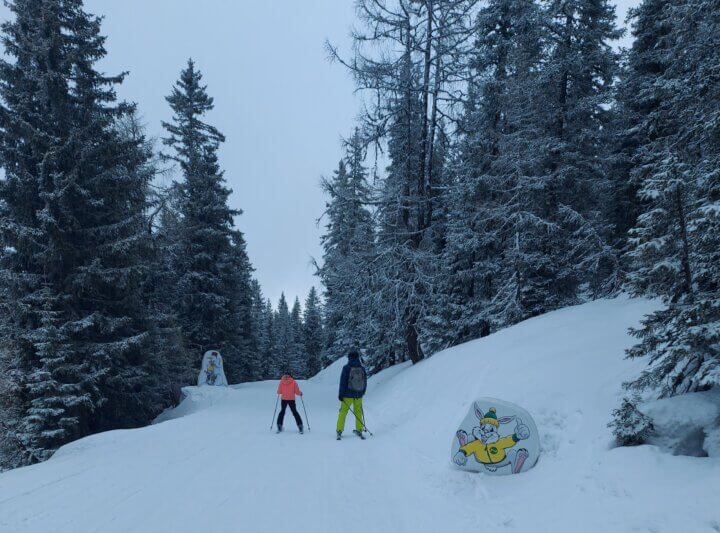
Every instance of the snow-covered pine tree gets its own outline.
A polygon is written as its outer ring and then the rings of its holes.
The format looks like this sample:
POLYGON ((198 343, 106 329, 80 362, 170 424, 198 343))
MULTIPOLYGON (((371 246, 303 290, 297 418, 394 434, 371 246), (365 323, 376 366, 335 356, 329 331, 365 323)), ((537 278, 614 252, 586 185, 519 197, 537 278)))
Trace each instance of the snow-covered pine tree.
POLYGON ((654 431, 652 420, 638 409, 639 398, 637 397, 631 399, 626 397, 622 401, 621 406, 613 411, 613 419, 608 425, 612 430, 618 444, 622 446, 632 446, 644 444, 654 431))
MULTIPOLYGON (((393 118, 389 130, 388 147, 389 165, 378 196, 376 242, 378 260, 374 264, 373 277, 377 279, 376 298, 381 314, 379 321, 384 317, 391 321, 377 324, 383 331, 390 333, 388 345, 384 346, 375 341, 371 355, 381 361, 391 354, 398 354, 399 360, 411 359, 414 363, 425 357, 419 339, 419 321, 431 290, 432 252, 424 241, 428 229, 426 188, 423 180, 417 179, 421 169, 421 100, 418 95, 418 83, 409 54, 410 40, 407 41, 408 50, 401 77, 406 85, 391 105, 393 118), (395 313, 388 316, 384 309, 390 302, 395 313)), ((383 368, 378 363, 371 363, 372 368, 383 368)))
POLYGON ((298 297, 296 297, 290 315, 290 322, 292 338, 291 348, 291 352, 289 356, 290 364, 290 369, 294 377, 303 379, 307 377, 307 357, 305 353, 305 349, 302 318, 302 308, 298 297))
POLYGON ((545 104, 537 110, 544 111, 544 130, 535 143, 527 147, 544 158, 540 186, 542 217, 552 222, 546 238, 537 244, 537 252, 547 258, 535 272, 531 272, 529 282, 537 287, 537 310, 545 311, 575 303, 582 296, 595 297, 617 289, 617 257, 609 243, 611 232, 605 215, 610 197, 607 158, 598 155, 608 153, 611 146, 610 114, 608 110, 613 101, 613 83, 618 71, 619 56, 612 48, 612 42, 623 35, 616 25, 615 8, 608 0, 549 0, 544 3, 548 37, 547 63, 543 65, 541 76, 546 90, 541 99, 545 104))
POLYGON ((262 379, 277 379, 281 372, 279 368, 278 356, 276 348, 276 317, 270 299, 266 299, 263 315, 263 325, 265 332, 265 345, 263 350, 262 367, 262 379))
MULTIPOLYGON (((694 355, 697 370, 693 379, 693 386, 704 389, 720 387, 720 0, 713 0, 708 2, 692 1, 691 6, 694 15, 693 20, 686 20, 679 41, 695 36, 692 48, 695 65, 684 65, 690 74, 690 85, 693 89, 690 94, 684 94, 685 102, 696 105, 696 112, 684 105, 685 115, 693 141, 689 143, 692 152, 700 152, 695 172, 698 181, 699 201, 695 209, 690 215, 692 233, 695 239, 691 261, 694 265, 694 275, 697 291, 693 313, 694 322, 687 332, 696 351, 694 355), (697 352, 702 353, 703 361, 699 360, 697 352)), ((687 370, 692 372, 692 365, 687 370)))
POLYGON ((648 357, 649 367, 629 387, 668 396, 720 386, 720 277, 717 272, 720 255, 720 204, 718 166, 720 159, 719 126, 720 92, 720 21, 717 2, 687 1, 668 3, 645 2, 634 12, 636 32, 653 31, 657 27, 646 19, 650 16, 664 21, 662 34, 639 35, 638 46, 631 51, 631 66, 654 60, 663 67, 652 71, 632 72, 639 89, 638 98, 646 98, 653 104, 643 108, 647 113, 638 125, 649 133, 634 152, 632 176, 638 181, 645 207, 631 233, 630 246, 631 271, 628 276, 629 287, 636 294, 661 298, 666 307, 646 317, 641 327, 632 332, 641 342, 628 351, 629 357, 648 357), (648 40, 656 40, 660 46, 647 47, 648 40))
POLYGON ((247 364, 251 342, 251 298, 250 277, 251 269, 242 233, 234 227, 233 218, 242 212, 229 208, 228 201, 231 191, 227 186, 218 162, 217 150, 225 138, 216 128, 202 120, 215 105, 201 81, 203 77, 190 59, 167 100, 173 111, 173 121, 162 123, 169 135, 162 141, 175 152, 167 157, 179 163, 183 179, 178 184, 178 247, 174 270, 176 275, 178 316, 187 349, 193 352, 197 367, 205 350, 217 347, 223 354, 228 379, 235 382, 248 379, 251 372, 247 364))
MULTIPOLYGON (((408 359, 417 362, 424 357, 419 329, 432 285, 433 241, 437 234, 429 229, 436 220, 435 213, 437 189, 432 185, 438 174, 434 170, 441 115, 450 111, 444 104, 455 99, 454 87, 463 79, 463 48, 470 39, 469 20, 477 0, 442 0, 376 2, 363 0, 358 3, 358 10, 368 31, 355 33, 355 58, 348 64, 356 78, 358 89, 372 91, 364 118, 366 135, 381 144, 387 144, 390 161, 386 177, 380 182, 374 203, 377 207, 377 257, 371 275, 376 302, 373 307, 383 315, 373 320, 378 336, 369 350, 378 363, 370 362, 371 368, 381 368, 391 362, 408 359)), ((331 48, 332 55, 338 59, 337 51, 331 48)))
POLYGON ((279 379, 282 374, 292 373, 292 357, 295 346, 294 337, 294 333, 291 320, 290 313, 285 295, 281 292, 281 296, 278 302, 277 309, 274 314, 273 325, 273 339, 274 343, 273 348, 274 361, 273 370, 274 374, 270 379, 279 379))
POLYGON ((538 119, 533 114, 538 103, 534 95, 541 89, 536 73, 541 61, 544 43, 542 17, 538 6, 532 2, 513 0, 492 0, 480 10, 475 22, 476 38, 469 65, 470 80, 462 118, 459 122, 453 156, 448 165, 449 178, 441 200, 447 217, 444 247, 439 258, 442 269, 433 296, 434 322, 428 325, 435 338, 429 345, 437 349, 485 335, 492 330, 517 321, 528 316, 521 288, 524 265, 531 263, 530 259, 518 254, 516 245, 544 232, 545 226, 532 212, 532 179, 526 177, 536 172, 538 166, 533 157, 521 148, 535 138, 538 119))
POLYGON ((327 366, 347 352, 348 345, 353 343, 355 339, 348 339, 348 333, 353 328, 344 326, 347 322, 356 323, 354 313, 347 307, 356 285, 350 282, 358 278, 348 279, 348 266, 352 262, 351 255, 355 252, 349 247, 347 222, 353 222, 345 211, 349 204, 344 200, 347 195, 348 181, 347 171, 344 161, 340 161, 337 169, 330 180, 323 180, 322 186, 329 199, 326 204, 325 214, 327 221, 325 232, 321 237, 321 244, 324 250, 322 267, 317 268, 317 274, 324 288, 326 336, 324 345, 323 366, 327 366))
POLYGON ((7 3, 15 18, 1 26, 7 59, 0 60, 0 89, 3 105, 0 109, 0 159, 6 178, 0 182, 2 249, 0 280, 3 298, 3 358, 11 357, 10 390, 21 395, 13 410, 22 415, 4 421, 16 437, 17 455, 23 463, 44 460, 61 444, 96 431, 145 423, 162 408, 154 393, 152 338, 144 308, 142 286, 145 263, 147 190, 149 177, 144 167, 148 156, 141 138, 124 135, 118 124, 133 108, 116 102, 114 88, 123 78, 103 76, 94 66, 106 55, 99 19, 86 13, 80 0, 14 0, 7 3))
POLYGON ((374 258, 373 225, 372 216, 366 206, 369 201, 369 194, 367 182, 367 172, 363 164, 365 154, 361 134, 357 130, 345 145, 346 155, 331 179, 323 181, 323 188, 329 197, 326 212, 327 221, 325 234, 321 238, 323 249, 323 265, 317 271, 325 290, 325 322, 326 334, 323 361, 327 364, 347 354, 350 349, 368 347, 370 335, 370 325, 373 319, 369 272, 368 266, 374 258))
POLYGON ((475 64, 486 69, 491 79, 479 82, 481 124, 490 129, 480 152, 487 169, 479 176, 485 190, 485 204, 476 223, 484 224, 482 248, 501 245, 501 270, 492 260, 493 276, 492 305, 484 310, 498 327, 580 301, 581 297, 595 297, 617 288, 617 257, 609 243, 610 230, 605 217, 609 192, 606 161, 598 155, 609 148, 609 114, 617 57, 608 43, 622 34, 615 27, 614 9, 604 0, 550 0, 536 5, 529 2, 489 2, 478 21, 483 25, 475 64))
POLYGON ((642 180, 641 165, 634 161, 645 143, 667 133, 656 128, 666 128, 672 125, 667 122, 659 123, 654 120, 663 105, 662 86, 652 84, 664 75, 672 60, 668 52, 671 45, 672 20, 668 18, 671 14, 665 8, 667 0, 649 0, 630 10, 629 18, 632 22, 633 43, 631 49, 625 52, 622 68, 616 94, 615 119, 616 154, 613 163, 610 220, 614 226, 615 247, 623 252, 628 252, 628 231, 634 227, 642 208, 642 200, 638 192, 642 180))
POLYGON ((322 354, 324 339, 322 309, 320 301, 315 287, 311 287, 305 302, 303 320, 303 331, 304 351, 306 358, 306 371, 307 377, 311 377, 317 374, 322 368, 322 362, 321 358, 322 354))
POLYGON ((197 370, 194 366, 196 357, 184 345, 176 304, 178 298, 175 267, 180 252, 179 229, 179 214, 176 210, 178 189, 174 185, 165 189, 155 188, 151 199, 152 203, 148 228, 151 233, 150 247, 151 263, 145 286, 147 304, 154 326, 159 332, 161 341, 169 344, 163 366, 172 394, 174 403, 181 399, 181 387, 194 383, 197 377, 197 370))
POLYGON ((264 365, 269 352, 269 346, 265 301, 260 284, 257 280, 253 279, 251 283, 252 308, 252 324, 253 336, 251 350, 249 354, 249 360, 251 373, 248 377, 248 380, 256 381, 264 378, 264 365))
POLYGON ((230 264, 230 275, 227 281, 226 289, 230 296, 230 309, 234 324, 234 330, 231 337, 234 344, 226 346, 225 351, 231 350, 231 355, 235 354, 236 362, 227 372, 228 379, 237 382, 252 381, 255 373, 255 332, 253 328, 252 307, 252 279, 251 275, 254 270, 250 262, 245 239, 243 234, 237 230, 231 235, 230 264))
POLYGON ((0 354, 0 473, 6 469, 12 469, 23 465, 26 461, 23 442, 19 440, 16 432, 23 414, 23 392, 21 388, 23 381, 18 366, 19 360, 6 350, 8 345, 4 345, 0 354))
POLYGON ((454 309, 450 302, 453 296, 454 270, 446 262, 446 253, 451 226, 454 222, 449 193, 457 184, 457 176, 452 170, 452 166, 448 164, 452 157, 454 149, 451 138, 442 122, 438 127, 438 135, 435 144, 431 185, 432 197, 436 199, 433 209, 433 224, 429 227, 428 236, 432 256, 431 265, 431 274, 433 281, 430 294, 420 320, 420 342, 424 352, 427 356, 456 343, 453 328, 454 309))
POLYGON ((138 147, 139 157, 127 167, 136 183, 145 185, 145 204, 146 210, 140 235, 141 239, 141 246, 135 267, 142 273, 142 304, 150 334, 146 365, 150 380, 143 385, 145 390, 132 392, 139 400, 156 409, 177 403, 181 397, 181 387, 187 384, 187 358, 182 346, 180 332, 176 322, 175 315, 166 298, 159 297, 156 283, 159 269, 161 276, 167 262, 162 250, 158 247, 153 233, 154 215, 157 211, 156 200, 151 192, 152 182, 158 173, 157 160, 152 142, 146 140, 144 128, 135 109, 117 121, 116 126, 121 137, 124 141, 138 147))

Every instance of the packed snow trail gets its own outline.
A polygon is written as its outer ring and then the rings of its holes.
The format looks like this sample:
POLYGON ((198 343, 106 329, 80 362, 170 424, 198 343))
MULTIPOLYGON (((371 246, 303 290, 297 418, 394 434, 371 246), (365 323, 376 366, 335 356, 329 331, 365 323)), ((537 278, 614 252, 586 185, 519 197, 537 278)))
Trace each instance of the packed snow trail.
POLYGON ((623 360, 623 349, 633 343, 626 330, 653 308, 647 301, 621 299, 601 301, 555 312, 441 353, 416 366, 400 365, 371 378, 366 401, 367 425, 376 435, 364 441, 353 435, 350 415, 342 442, 334 440, 340 362, 309 381, 301 383, 312 430, 299 436, 293 418, 287 415, 283 434, 270 429, 277 382, 251 383, 230 388, 189 388, 189 398, 150 427, 95 435, 64 447, 46 463, 0 474, 0 533, 153 533, 242 532, 355 533, 473 531, 514 531, 522 533, 626 532, 687 533, 720 531, 716 497, 720 490, 720 460, 709 458, 672 457, 649 446, 612 450, 607 421, 619 398, 621 381, 637 373, 643 362, 623 360), (535 417, 544 447, 538 465, 527 473, 499 478, 459 471, 450 464, 449 444, 465 411, 476 396, 493 396, 520 404, 535 417))

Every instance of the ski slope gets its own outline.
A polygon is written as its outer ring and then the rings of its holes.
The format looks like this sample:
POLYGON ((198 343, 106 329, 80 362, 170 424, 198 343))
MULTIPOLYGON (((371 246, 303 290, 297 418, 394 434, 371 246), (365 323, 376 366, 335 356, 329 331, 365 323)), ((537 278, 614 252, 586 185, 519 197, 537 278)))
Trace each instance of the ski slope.
POLYGON ((163 533, 231 532, 372 533, 498 531, 529 533, 623 532, 692 533, 720 531, 720 459, 671 456, 651 446, 613 450, 606 424, 620 394, 620 382, 634 374, 643 363, 623 360, 623 349, 632 342, 626 330, 653 308, 651 302, 621 298, 560 310, 441 353, 416 366, 400 365, 372 378, 366 400, 367 425, 376 435, 363 441, 351 435, 350 417, 343 442, 334 440, 339 367, 337 363, 308 382, 302 382, 311 430, 300 436, 288 411, 285 424, 287 431, 278 435, 270 431, 276 382, 248 384, 225 389, 190 387, 187 400, 149 427, 96 435, 65 446, 49 462, 0 474, 0 533, 163 533), (457 425, 474 398, 482 395, 506 399, 524 406, 536 419, 543 449, 539 464, 529 472, 515 476, 495 477, 458 471, 450 464, 449 449, 457 425))

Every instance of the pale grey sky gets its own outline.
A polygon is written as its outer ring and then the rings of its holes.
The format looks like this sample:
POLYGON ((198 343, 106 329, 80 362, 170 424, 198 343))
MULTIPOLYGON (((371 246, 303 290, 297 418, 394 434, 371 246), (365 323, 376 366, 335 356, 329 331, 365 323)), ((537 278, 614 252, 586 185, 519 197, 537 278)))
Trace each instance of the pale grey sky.
POLYGON ((229 185, 233 190, 231 205, 244 211, 236 223, 245 234, 250 258, 266 295, 276 303, 283 289, 291 302, 296 295, 303 299, 312 284, 317 284, 309 258, 320 255, 319 232, 315 222, 324 209, 324 200, 318 186, 320 176, 333 168, 341 155, 340 137, 350 130, 356 112, 351 78, 344 70, 327 62, 323 45, 325 37, 348 43, 347 35, 354 18, 353 1, 332 0, 282 0, 274 2, 239 0, 85 0, 88 11, 105 16, 103 30, 107 37, 108 56, 103 66, 109 72, 129 70, 130 74, 120 90, 121 97, 138 102, 151 135, 161 135, 160 121, 171 117, 165 99, 189 56, 197 62, 217 106, 209 118, 228 138, 219 156, 229 185))
POLYGON ((321 255, 317 222, 326 204, 319 186, 320 176, 332 172, 341 156, 340 137, 349 133, 357 112, 351 77, 342 68, 327 61, 323 43, 327 37, 348 47, 348 34, 355 15, 352 0, 282 0, 273 2, 240 0, 85 0, 86 11, 105 17, 103 27, 108 55, 100 67, 108 73, 131 72, 118 91, 121 98, 137 102, 150 136, 162 136, 161 122, 172 116, 164 99, 190 56, 194 59, 216 104, 208 119, 227 136, 219 157, 228 183, 233 190, 231 205, 244 211, 235 221, 246 237, 249 254, 264 292, 275 304, 284 290, 291 306, 296 295, 303 301, 311 285, 320 286, 309 260, 321 255))
MULTIPOLYGON (((233 190, 231 206, 245 211, 236 221, 248 241, 248 252, 266 296, 275 304, 283 290, 291 303, 297 295, 302 301, 312 285, 320 287, 309 258, 321 256, 316 220, 323 212, 325 201, 319 187, 320 176, 330 174, 341 156, 340 137, 349 134, 358 110, 351 77, 341 66, 328 64, 323 46, 326 37, 348 51, 350 28, 355 21, 354 0, 144 0, 84 0, 87 11, 104 16, 103 32, 107 37, 108 56, 101 66, 108 73, 131 71, 119 92, 121 98, 137 102, 151 136, 161 136, 160 122, 171 117, 165 98, 189 57, 194 58, 217 105, 209 120, 228 137, 220 155, 228 184, 233 190)), ((623 22, 628 5, 637 5, 640 0, 618 0, 618 16, 623 22)), ((0 9, 3 21, 9 15, 4 5, 0 9)))

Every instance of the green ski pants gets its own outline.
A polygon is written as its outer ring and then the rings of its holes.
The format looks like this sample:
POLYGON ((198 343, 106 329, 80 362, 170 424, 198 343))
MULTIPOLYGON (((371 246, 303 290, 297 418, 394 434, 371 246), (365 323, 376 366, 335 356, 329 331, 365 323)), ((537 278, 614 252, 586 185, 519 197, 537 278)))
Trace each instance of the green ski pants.
POLYGON ((347 414, 351 407, 355 414, 355 430, 360 431, 364 430, 363 417, 363 406, 362 398, 343 398, 341 404, 337 422, 336 431, 342 433, 344 430, 347 414))

